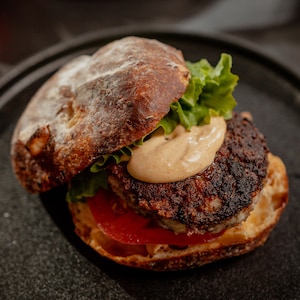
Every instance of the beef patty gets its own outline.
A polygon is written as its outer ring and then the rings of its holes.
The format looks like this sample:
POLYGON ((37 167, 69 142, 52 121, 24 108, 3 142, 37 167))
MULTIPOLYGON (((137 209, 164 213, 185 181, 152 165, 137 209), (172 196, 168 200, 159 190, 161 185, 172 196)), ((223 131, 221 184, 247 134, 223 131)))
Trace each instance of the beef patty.
POLYGON ((202 233, 208 231, 217 232, 240 223, 247 218, 257 201, 257 196, 263 187, 267 172, 268 162, 267 157, 268 149, 264 137, 249 119, 238 114, 234 114, 233 118, 227 121, 227 130, 223 144, 217 153, 213 163, 203 171, 193 176, 178 182, 155 184, 142 182, 130 176, 127 170, 125 162, 109 167, 108 181, 113 191, 127 202, 129 206, 139 213, 151 217, 160 225, 178 232, 195 233, 202 233))

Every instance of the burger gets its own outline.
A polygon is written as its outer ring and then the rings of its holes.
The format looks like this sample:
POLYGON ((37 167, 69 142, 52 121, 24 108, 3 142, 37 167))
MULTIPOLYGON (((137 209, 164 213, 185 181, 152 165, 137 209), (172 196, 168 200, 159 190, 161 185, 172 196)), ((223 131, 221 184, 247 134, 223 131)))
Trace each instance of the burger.
POLYGON ((234 111, 236 104, 233 93, 239 77, 232 73, 232 56, 223 52, 214 68, 205 58, 195 62, 185 61, 182 52, 157 40, 130 36, 106 44, 92 55, 84 55, 76 58, 65 65, 46 81, 31 99, 16 125, 12 139, 11 154, 12 165, 17 178, 29 193, 42 193, 65 184, 68 189, 66 198, 77 235, 102 256, 126 266, 158 271, 181 270, 200 266, 214 261, 244 254, 263 244, 278 221, 288 201, 288 181, 285 167, 281 159, 270 152, 263 134, 255 127, 250 113, 238 113, 234 111))

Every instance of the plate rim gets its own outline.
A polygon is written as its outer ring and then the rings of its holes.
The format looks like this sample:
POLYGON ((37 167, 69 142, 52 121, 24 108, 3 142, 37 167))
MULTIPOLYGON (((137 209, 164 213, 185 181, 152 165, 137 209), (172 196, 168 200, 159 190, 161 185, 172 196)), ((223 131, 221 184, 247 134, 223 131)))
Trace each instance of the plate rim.
POLYGON ((265 66, 269 69, 274 70, 281 77, 282 77, 300 91, 300 76, 279 60, 263 50, 262 48, 253 43, 238 37, 225 33, 217 33, 189 30, 165 26, 143 26, 138 28, 135 26, 127 26, 123 28, 115 28, 95 30, 75 37, 69 40, 57 43, 26 58, 18 63, 4 75, 0 77, 0 109, 7 103, 1 97, 18 82, 29 74, 37 70, 49 61, 61 58, 78 50, 84 46, 92 45, 97 41, 109 42, 116 39, 129 35, 144 36, 153 36, 153 35, 177 37, 181 39, 203 39, 208 41, 212 44, 219 44, 233 48, 240 51, 239 53, 250 57, 260 64, 265 66))

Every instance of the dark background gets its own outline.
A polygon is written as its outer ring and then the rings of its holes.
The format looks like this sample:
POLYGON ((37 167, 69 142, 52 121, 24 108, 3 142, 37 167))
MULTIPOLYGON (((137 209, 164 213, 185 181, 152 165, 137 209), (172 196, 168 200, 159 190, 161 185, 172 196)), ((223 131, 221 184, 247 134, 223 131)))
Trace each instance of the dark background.
POLYGON ((55 44, 71 39, 88 32, 115 27, 134 26, 140 26, 155 24, 163 27, 170 25, 174 28, 178 27, 199 32, 221 32, 244 39, 256 45, 266 52, 286 65, 295 72, 300 73, 300 1, 296 0, 238 0, 163 0, 159 1, 151 0, 104 0, 100 1, 68 0, 63 1, 55 0, 26 0, 22 1, 12 0, 1 0, 0 5, 0 75, 8 71, 11 67, 35 53, 55 44))

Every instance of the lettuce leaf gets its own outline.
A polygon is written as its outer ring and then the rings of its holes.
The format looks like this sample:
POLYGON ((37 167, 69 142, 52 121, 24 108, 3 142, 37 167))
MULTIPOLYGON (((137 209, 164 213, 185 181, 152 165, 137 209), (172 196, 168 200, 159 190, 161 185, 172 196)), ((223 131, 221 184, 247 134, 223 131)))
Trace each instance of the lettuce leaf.
POLYGON ((91 197, 95 195, 97 191, 101 188, 107 189, 108 187, 107 179, 107 175, 104 169, 100 170, 96 173, 91 172, 89 168, 78 174, 71 180, 67 194, 65 199, 69 202, 85 201, 85 198, 91 197))
MULTIPOLYGON (((231 72, 232 64, 232 57, 228 54, 223 53, 215 68, 204 58, 195 63, 187 62, 187 67, 189 68, 191 75, 187 88, 182 98, 178 101, 171 104, 169 113, 161 120, 156 129, 162 127, 166 135, 169 134, 180 124, 188 130, 193 126, 199 126, 210 123, 211 116, 221 116, 229 120, 232 116, 232 112, 237 103, 232 94, 239 78, 231 72)), ((80 201, 86 197, 93 196, 100 187, 107 188, 107 183, 105 171, 105 166, 108 161, 113 160, 117 163, 121 162, 123 156, 131 156, 132 148, 138 145, 142 145, 144 140, 148 138, 151 134, 135 142, 131 145, 125 147, 115 153, 104 155, 89 168, 74 177, 69 186, 69 191, 67 197, 67 201, 80 201)))
POLYGON ((190 130, 192 126, 198 126, 209 123, 212 116, 222 116, 226 119, 231 118, 233 110, 237 103, 232 94, 238 81, 238 76, 231 73, 232 63, 232 57, 228 54, 221 54, 221 58, 215 68, 211 66, 206 59, 202 59, 198 62, 195 63, 187 62, 187 65, 191 73, 191 77, 186 91, 180 100, 171 104, 170 111, 167 116, 164 117, 158 125, 164 128, 166 134, 171 133, 178 124, 182 125, 188 130, 190 130))

